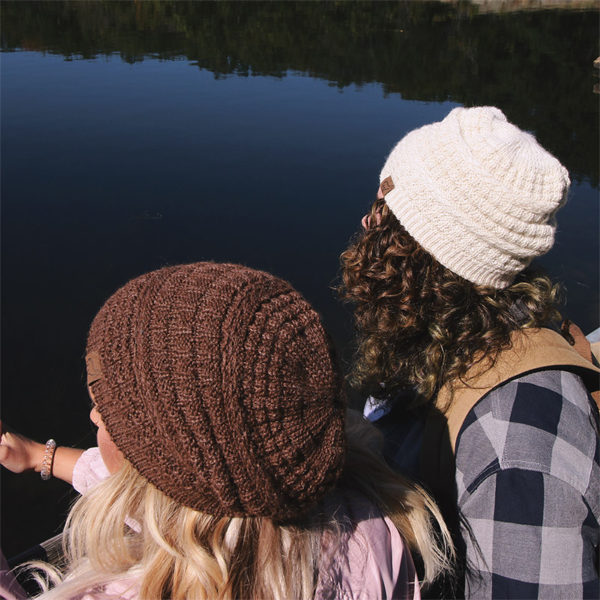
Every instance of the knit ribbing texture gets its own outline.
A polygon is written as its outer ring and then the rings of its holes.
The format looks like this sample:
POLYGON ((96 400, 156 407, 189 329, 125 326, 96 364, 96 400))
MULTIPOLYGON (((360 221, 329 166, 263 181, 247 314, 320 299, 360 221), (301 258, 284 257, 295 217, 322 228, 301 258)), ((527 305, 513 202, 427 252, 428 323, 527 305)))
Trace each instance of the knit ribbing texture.
POLYGON ((215 516, 264 516, 276 519, 292 519, 320 500, 338 479, 344 460, 344 401, 341 394, 341 378, 319 316, 289 283, 263 272, 233 264, 198 263, 161 269, 135 278, 111 296, 96 316, 89 332, 87 352, 99 357, 103 376, 91 385, 97 407, 113 441, 135 468, 151 483, 179 503, 215 516))
POLYGON ((455 273, 474 283, 500 289, 506 287, 535 258, 547 252, 553 245, 556 226, 555 213, 565 203, 570 182, 567 170, 528 133, 508 122, 504 114, 496 107, 459 108, 452 109, 445 119, 409 132, 392 150, 381 172, 380 182, 391 176, 394 187, 385 197, 386 203, 409 234, 439 262, 455 273))

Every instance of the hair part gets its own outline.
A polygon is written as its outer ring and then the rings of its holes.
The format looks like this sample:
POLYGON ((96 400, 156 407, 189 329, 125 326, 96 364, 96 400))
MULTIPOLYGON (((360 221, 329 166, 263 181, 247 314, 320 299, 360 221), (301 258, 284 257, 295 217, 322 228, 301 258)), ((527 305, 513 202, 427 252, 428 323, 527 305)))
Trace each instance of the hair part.
POLYGON ((343 299, 353 305, 358 336, 355 361, 350 378, 352 384, 363 391, 376 397, 391 396, 409 388, 417 390, 411 406, 429 402, 444 384, 455 379, 461 379, 474 364, 486 359, 492 365, 501 349, 510 347, 510 332, 522 328, 539 327, 561 318, 556 308, 559 290, 547 277, 526 269, 506 288, 498 289, 474 284, 455 274, 437 261, 415 241, 398 221, 382 198, 373 203, 368 219, 369 227, 355 238, 341 256, 342 280, 339 291, 343 299))

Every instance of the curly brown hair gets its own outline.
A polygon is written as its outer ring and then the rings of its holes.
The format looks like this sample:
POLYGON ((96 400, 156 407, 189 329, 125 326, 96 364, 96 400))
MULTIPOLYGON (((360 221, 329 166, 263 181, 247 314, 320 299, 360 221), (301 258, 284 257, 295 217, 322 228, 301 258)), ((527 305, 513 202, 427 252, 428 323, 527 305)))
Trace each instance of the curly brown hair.
POLYGON ((353 305, 358 336, 355 362, 350 378, 351 383, 362 391, 377 397, 392 396, 412 388, 418 394, 408 403, 413 406, 429 402, 445 383, 463 377, 474 364, 484 359, 492 364, 501 349, 510 347, 510 333, 518 328, 539 327, 560 319, 557 305, 559 288, 546 277, 526 268, 509 287, 500 290, 474 284, 455 274, 438 262, 412 238, 392 213, 383 199, 376 199, 367 218, 368 228, 360 234, 341 255, 342 283, 338 289, 343 299, 353 305))

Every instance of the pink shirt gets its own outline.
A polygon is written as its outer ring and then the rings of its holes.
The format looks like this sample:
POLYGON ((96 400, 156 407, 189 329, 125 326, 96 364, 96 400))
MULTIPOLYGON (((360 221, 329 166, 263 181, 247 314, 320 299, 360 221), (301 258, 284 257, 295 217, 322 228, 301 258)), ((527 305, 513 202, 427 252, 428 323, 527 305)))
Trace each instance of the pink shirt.
MULTIPOLYGON (((331 598, 332 584, 336 600, 388 600, 395 599, 420 600, 420 590, 412 559, 393 523, 365 498, 351 494, 340 493, 330 498, 328 502, 341 508, 336 513, 349 523, 348 537, 335 554, 332 563, 334 568, 327 573, 320 573, 315 594, 315 600, 331 598)), ((82 454, 75 466, 73 474, 73 487, 83 494, 109 474, 97 448, 91 448, 82 454)), ((139 589, 136 579, 124 579, 117 582, 108 583, 102 594, 89 593, 77 600, 95 600, 111 597, 127 600, 137 600, 139 589)), ((139 530, 139 523, 129 519, 128 524, 134 529, 139 530)), ((0 585, 0 595, 5 591, 0 585)), ((8 598, 20 598, 13 595, 8 598)))
MULTIPOLYGON (((380 600, 399 599, 420 600, 420 589, 410 553, 405 547, 402 538, 390 519, 383 517, 377 508, 364 497, 342 495, 330 498, 329 503, 340 503, 344 509, 341 514, 353 522, 353 529, 342 554, 335 555, 336 570, 329 578, 335 582, 337 591, 336 600, 380 600)), ((109 474, 97 448, 91 448, 82 455, 76 464, 73 475, 73 487, 82 494, 109 474)), ((115 592, 128 600, 137 600, 137 591, 133 589, 134 581, 123 582, 115 592)), ((319 575, 315 600, 332 597, 327 593, 327 577, 319 575)), ((139 524, 129 519, 128 524, 139 531, 139 524)), ((109 593, 113 584, 109 584, 105 592, 109 593)), ((82 600, 95 600, 91 595, 82 600)))

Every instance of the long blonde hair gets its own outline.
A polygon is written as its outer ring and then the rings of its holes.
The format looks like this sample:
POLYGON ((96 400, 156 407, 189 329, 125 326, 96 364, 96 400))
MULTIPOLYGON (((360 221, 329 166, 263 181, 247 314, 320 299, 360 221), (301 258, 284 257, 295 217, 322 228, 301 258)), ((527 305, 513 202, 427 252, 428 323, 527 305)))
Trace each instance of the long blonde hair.
MULTIPOLYGON (((236 598, 258 598, 266 600, 308 600, 313 599, 319 574, 336 566, 326 562, 324 555, 335 561, 335 546, 341 546, 349 531, 332 513, 319 510, 293 523, 279 524, 268 518, 246 517, 213 517, 178 504, 142 478, 128 461, 124 461, 122 468, 78 500, 69 514, 65 529, 66 572, 62 574, 50 567, 37 565, 50 581, 59 585, 41 595, 44 600, 71 598, 90 590, 100 593, 110 581, 133 580, 139 598, 206 599, 232 600, 236 598), (326 553, 322 544, 327 539, 326 553)), ((410 550, 418 554, 424 567, 423 583, 431 583, 440 573, 449 571, 453 556, 451 539, 435 504, 424 492, 390 470, 380 457, 378 432, 360 418, 351 415, 347 429, 348 451, 344 473, 338 487, 367 497, 394 523, 410 550)), ((330 578, 330 585, 335 586, 334 578, 330 578)))

